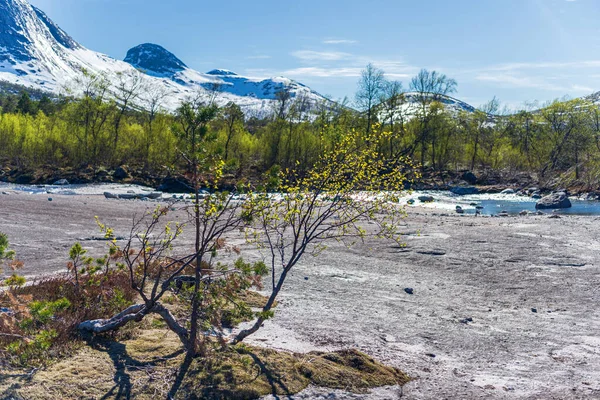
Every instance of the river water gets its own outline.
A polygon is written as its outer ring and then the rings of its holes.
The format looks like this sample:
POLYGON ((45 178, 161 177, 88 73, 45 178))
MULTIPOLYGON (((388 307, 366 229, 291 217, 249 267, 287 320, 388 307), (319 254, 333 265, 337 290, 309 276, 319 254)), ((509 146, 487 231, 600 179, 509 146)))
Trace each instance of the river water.
MULTIPOLYGON (((479 210, 482 215, 496 215, 504 211, 512 215, 516 215, 523 211, 536 212, 536 204, 537 200, 526 196, 521 196, 514 194, 487 194, 465 195, 459 196, 447 191, 425 191, 421 192, 414 192, 410 195, 404 198, 403 202, 412 199, 416 202, 413 205, 443 210, 447 212, 455 212, 457 206, 462 207, 466 214, 475 214, 478 207, 484 207, 479 210), (424 195, 432 196, 436 200, 432 203, 421 203, 417 198, 424 195)), ((541 210, 545 213, 551 214, 554 213, 576 215, 600 215, 600 201, 580 200, 571 196, 572 208, 556 210, 541 210)))
MULTIPOLYGON (((467 215, 476 213, 477 207, 482 215, 496 215, 504 211, 511 215, 515 215, 523 211, 535 212, 536 200, 528 197, 514 194, 494 194, 456 195, 448 191, 416 191, 407 194, 399 201, 403 204, 407 204, 410 199, 414 200, 414 206, 418 206, 440 210, 440 212, 455 212, 457 206, 461 206, 467 215), (436 200, 431 203, 421 203, 417 197, 425 195, 431 196, 436 200)), ((148 194, 157 191, 151 188, 137 185, 117 184, 95 184, 58 186, 50 185, 23 185, 0 183, 0 193, 14 191, 28 193, 32 195, 103 195, 106 191, 115 194, 148 194)), ((557 210, 544 210, 545 213, 553 213, 577 215, 600 215, 600 201, 580 200, 576 198, 571 198, 573 208, 557 210)), ((162 199, 174 198, 173 194, 164 193, 162 199)), ((182 194, 174 196, 180 198, 182 194)))

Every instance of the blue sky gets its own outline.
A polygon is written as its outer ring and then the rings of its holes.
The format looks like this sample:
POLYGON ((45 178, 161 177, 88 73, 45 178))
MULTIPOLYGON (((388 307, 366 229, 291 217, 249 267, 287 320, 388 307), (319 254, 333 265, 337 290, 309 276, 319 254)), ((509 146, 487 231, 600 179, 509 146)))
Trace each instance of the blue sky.
POLYGON ((122 59, 129 48, 141 43, 149 42, 161 44, 193 68, 202 71, 218 68, 230 69, 240 74, 260 77, 283 76, 293 78, 335 98, 353 97, 361 70, 369 61, 386 71, 388 78, 402 81, 407 85, 411 77, 421 68, 435 69, 456 79, 459 83, 457 97, 478 107, 496 95, 504 104, 516 107, 534 99, 542 102, 565 96, 576 97, 600 90, 600 0, 304 0, 300 1, 246 0, 205 1, 185 0, 31 0, 80 43, 89 48, 122 59))

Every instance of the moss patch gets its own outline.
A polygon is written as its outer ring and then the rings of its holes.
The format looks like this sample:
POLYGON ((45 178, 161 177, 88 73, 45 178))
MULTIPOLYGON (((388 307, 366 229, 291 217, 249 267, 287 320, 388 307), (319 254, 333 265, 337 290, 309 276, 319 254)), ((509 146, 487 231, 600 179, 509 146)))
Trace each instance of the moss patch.
POLYGON ((404 385, 409 381, 409 377, 398 369, 382 365, 366 355, 355 350, 349 350, 331 353, 319 353, 297 354, 247 346, 239 346, 209 361, 196 360, 190 369, 186 383, 181 393, 181 398, 200 399, 253 399, 270 394, 281 396, 298 393, 311 385, 345 390, 357 393, 363 393, 374 387, 397 385, 404 385))
MULTIPOLYGON (((168 330, 159 328, 137 331, 130 339, 119 342, 107 340, 99 340, 81 349, 74 355, 28 377, 28 371, 0 371, 0 398, 33 399, 109 399, 124 398, 128 395, 137 399, 166 398, 184 361, 184 357, 178 337, 168 330)), ((254 399, 267 394, 283 395, 296 393, 306 388, 310 384, 362 393, 372 387, 405 384, 410 379, 399 370, 382 365, 366 355, 354 350, 326 353, 295 354, 241 345, 223 352, 217 352, 209 358, 198 358, 192 361, 183 380, 177 397, 183 399, 254 399)))

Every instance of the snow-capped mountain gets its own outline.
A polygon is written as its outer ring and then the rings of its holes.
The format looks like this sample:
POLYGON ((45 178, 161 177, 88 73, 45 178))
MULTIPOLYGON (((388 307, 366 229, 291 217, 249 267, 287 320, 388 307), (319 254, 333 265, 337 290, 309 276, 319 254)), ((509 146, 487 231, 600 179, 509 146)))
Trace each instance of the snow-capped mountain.
MULTIPOLYGON (((475 112, 476 108, 462 101, 452 97, 443 95, 435 95, 436 101, 444 105, 449 112, 453 114, 457 114, 462 111, 471 112, 475 112)), ((422 103, 423 97, 430 97, 434 96, 430 94, 422 94, 414 92, 409 92, 404 94, 405 102, 404 109, 403 111, 408 114, 415 114, 422 103)))
POLYGON ((377 106, 377 114, 380 119, 384 121, 391 119, 407 121, 422 113, 422 108, 424 104, 428 107, 431 102, 435 101, 442 104, 449 113, 454 116, 458 116, 460 112, 474 113, 476 108, 462 101, 452 97, 444 95, 436 95, 427 93, 407 92, 402 95, 402 100, 398 101, 393 110, 389 109, 387 104, 383 103, 377 106))
POLYGON ((287 90, 293 98, 305 97, 310 103, 326 101, 322 96, 305 86, 287 78, 257 79, 240 76, 230 71, 217 69, 206 73, 200 73, 190 68, 174 55, 159 45, 143 44, 135 47, 128 52, 124 62, 88 49, 78 43, 58 26, 44 13, 24 0, 0 0, 0 80, 57 93, 69 88, 76 94, 82 90, 81 85, 74 82, 88 74, 101 75, 116 85, 123 82, 136 80, 147 86, 164 93, 164 107, 173 111, 185 98, 198 97, 214 98, 221 104, 235 102, 248 114, 260 116, 270 113, 278 91, 287 90))
POLYGON ((187 65, 173 54, 161 46, 148 43, 134 47, 128 51, 125 61, 146 74, 151 76, 169 79, 185 87, 195 87, 199 86, 210 91, 216 90, 221 94, 225 94, 257 100, 275 100, 277 91, 288 90, 294 95, 302 94, 317 100, 322 97, 306 86, 292 80, 281 77, 266 79, 257 79, 240 76, 234 72, 223 69, 215 69, 203 74, 187 67, 187 65))

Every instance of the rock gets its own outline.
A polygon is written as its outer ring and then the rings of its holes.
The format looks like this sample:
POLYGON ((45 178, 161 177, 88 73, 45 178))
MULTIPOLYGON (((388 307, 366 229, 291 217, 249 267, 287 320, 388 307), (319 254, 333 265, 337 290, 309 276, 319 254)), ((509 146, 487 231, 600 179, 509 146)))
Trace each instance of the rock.
POLYGON ((20 184, 30 184, 34 181, 34 177, 31 175, 25 174, 17 177, 15 183, 20 184))
POLYGON ((456 213, 460 214, 464 214, 465 212, 463 208, 459 206, 456 206, 456 213))
POLYGON ((434 358, 436 357, 436 355, 432 353, 426 353, 425 355, 429 357, 434 358))
POLYGON ((480 190, 475 187, 471 187, 455 186, 450 189, 451 192, 457 195, 467 195, 478 194, 480 190))
POLYGON ((104 192, 104 194, 105 198, 110 199, 117 199, 119 198, 118 195, 110 193, 111 192, 104 192))
POLYGON ((536 205, 536 209, 550 209, 571 208, 572 205, 566 193, 564 192, 558 192, 542 198, 538 201, 536 205))
POLYGON ((415 200, 413 199, 409 199, 407 202, 407 204, 411 205, 415 204, 415 200))
POLYGON ((2 195, 9 195, 9 193, 8 192, 4 192, 3 190, 2 195))
POLYGON ((547 218, 552 219, 561 219, 561 217, 559 215, 555 214, 551 215, 547 218))
POLYGON ((462 180, 463 180, 473 185, 473 184, 477 183, 478 178, 477 177, 473 172, 469 171, 467 172, 466 172, 461 176, 462 180))
POLYGON ((531 308, 531 310, 533 313, 537 313, 538 312, 536 308, 531 308))
POLYGON ((65 186, 70 184, 68 180, 64 179, 61 179, 54 182, 53 185, 58 186, 65 186))
POLYGON ((414 294, 414 289, 412 288, 405 288, 404 290, 407 294, 412 295, 414 294))
POLYGON ((542 197, 543 196, 539 193, 535 193, 530 196, 534 199, 541 199, 542 197))
POLYGON ((187 183, 183 180, 179 180, 172 177, 168 177, 163 180, 161 184, 157 189, 157 190, 168 193, 190 193, 195 190, 187 183))
POLYGON ((108 192, 104 192, 105 198, 110 199, 116 199, 133 200, 137 199, 138 200, 154 200, 158 199, 162 197, 162 193, 158 192, 144 193, 138 193, 116 194, 108 192))
POLYGON ((420 196, 418 197, 419 201, 420 201, 424 203, 434 202, 434 197, 432 196, 420 196))
POLYGON ((442 256, 446 255, 446 251, 442 250, 434 249, 432 250, 417 250, 416 253, 418 254, 436 256, 442 256))
POLYGON ((126 167, 124 166, 120 166, 115 170, 113 174, 113 178, 118 180, 122 180, 126 179, 130 177, 129 173, 126 167))
POLYGON ((515 194, 515 190, 513 189, 507 189, 503 190, 500 194, 515 194))
POLYGON ((50 202, 54 201, 53 200, 53 198, 49 197, 48 200, 50 202))
POLYGON ((526 216, 530 213, 528 212, 530 211, 524 210, 520 212, 519 215, 522 216, 526 216))
POLYGON ((506 212, 500 212, 498 215, 498 217, 509 217, 510 215, 506 212))
POLYGON ((467 323, 473 322, 473 318, 469 317, 470 318, 465 318, 459 321, 460 322, 464 324, 469 324, 467 323))

